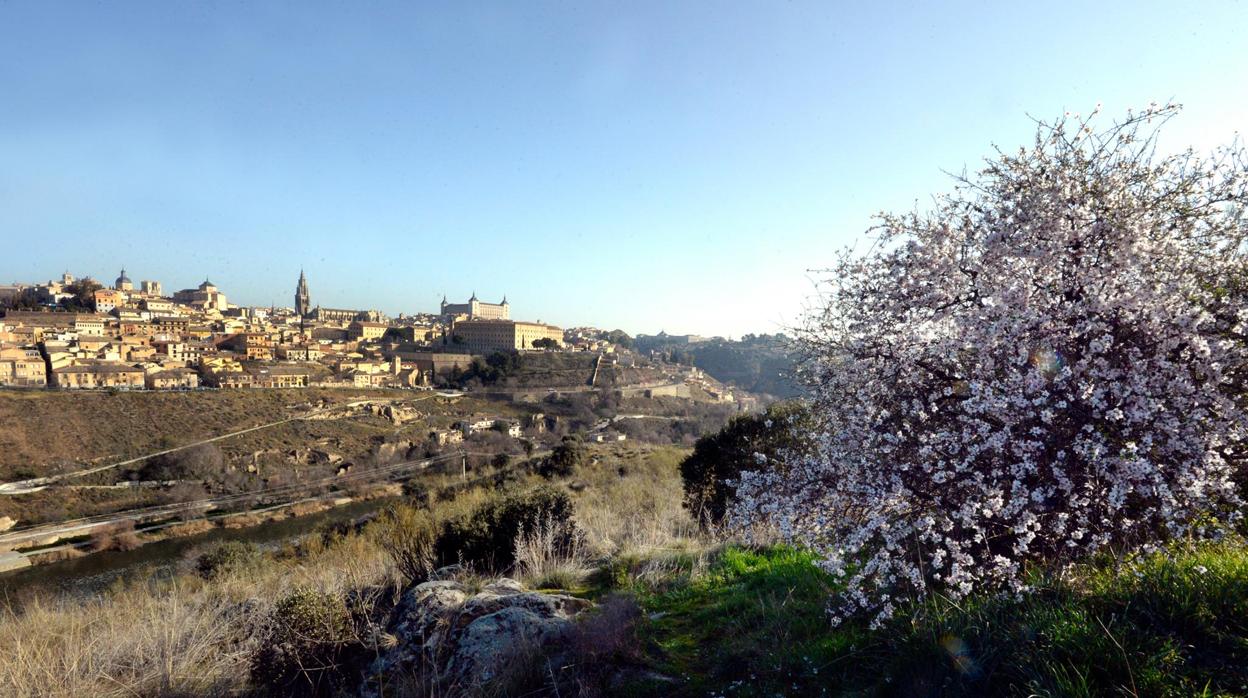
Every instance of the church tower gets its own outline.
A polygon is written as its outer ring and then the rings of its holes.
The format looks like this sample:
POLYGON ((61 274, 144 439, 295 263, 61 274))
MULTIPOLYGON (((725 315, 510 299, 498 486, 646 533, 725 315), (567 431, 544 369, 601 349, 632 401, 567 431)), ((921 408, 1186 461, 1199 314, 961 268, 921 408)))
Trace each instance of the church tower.
POLYGON ((301 333, 304 329, 305 316, 310 312, 310 295, 305 275, 302 269, 300 275, 295 296, 295 311, 300 320, 300 327, 301 333))

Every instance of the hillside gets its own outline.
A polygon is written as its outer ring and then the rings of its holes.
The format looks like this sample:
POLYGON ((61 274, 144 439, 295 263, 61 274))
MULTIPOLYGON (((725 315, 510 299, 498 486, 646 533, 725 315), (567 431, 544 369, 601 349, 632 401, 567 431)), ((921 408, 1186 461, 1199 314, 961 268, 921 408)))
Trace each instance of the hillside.
MULTIPOLYGON (((262 491, 293 483, 330 478, 346 469, 364 469, 433 453, 427 440, 431 429, 444 429, 471 415, 521 418, 528 412, 511 405, 464 398, 449 402, 431 393, 375 390, 345 391, 310 389, 172 392, 116 392, 0 391, 0 418, 6 426, 0 434, 0 483, 55 475, 118 462, 260 426, 264 427, 168 455, 145 459, 94 474, 76 477, 39 491, 0 497, 0 514, 28 524, 243 492, 262 491), (117 487, 131 481, 182 481, 165 487, 117 487), (284 421, 316 412, 318 418, 284 421)), ((519 453, 519 444, 493 444, 519 453)))
POLYGON ((692 343, 666 339, 662 336, 648 336, 637 340, 638 350, 657 352, 668 361, 696 366, 721 382, 728 383, 750 392, 782 398, 794 397, 802 392, 792 379, 793 357, 783 334, 772 335, 749 335, 737 341, 714 338, 692 343))
MULTIPOLYGON (((86 601, 71 594, 19 594, 0 629, 0 691, 7 695, 229 694, 268 689, 286 695, 357 693, 365 686, 384 686, 386 695, 608 696, 945 695, 1243 695, 1248 689, 1248 548, 1237 540, 1124 561, 1084 565, 1059 577, 1036 576, 1036 591, 1023 600, 978 596, 959 604, 906 605, 895 621, 874 630, 858 620, 833 628, 824 607, 839 582, 819 569, 812 554, 782 545, 751 546, 701 535, 683 510, 677 466, 685 450, 594 446, 573 473, 547 481, 530 473, 511 480, 506 492, 526 492, 548 482, 569 496, 584 546, 560 551, 549 542, 519 547, 512 580, 457 568, 425 585, 412 587, 395 555, 425 515, 438 522, 462 521, 500 500, 490 489, 461 489, 454 498, 434 497, 426 507, 413 500, 378 520, 323 531, 267 554, 235 545, 192 553, 164 584, 137 576, 86 601), (419 643, 411 624, 441 604, 482 627, 481 613, 509 599, 529 609, 564 608, 544 622, 561 624, 564 639, 516 649, 505 644, 479 650, 489 672, 469 672, 483 684, 447 683, 429 668, 465 676, 443 656, 409 666, 410 675, 385 673, 419 643), (312 644, 291 644, 273 623, 305 623, 290 612, 343 615, 312 644), (274 668, 273 641, 318 664, 286 675, 274 668)), ((446 634, 440 637, 463 650, 471 638, 446 634)))

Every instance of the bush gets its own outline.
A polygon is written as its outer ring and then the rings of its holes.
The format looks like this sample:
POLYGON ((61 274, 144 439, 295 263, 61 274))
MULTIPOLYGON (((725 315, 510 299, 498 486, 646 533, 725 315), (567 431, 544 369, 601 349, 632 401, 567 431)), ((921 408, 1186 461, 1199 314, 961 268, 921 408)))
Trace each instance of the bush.
POLYGON ((550 455, 538 464, 537 473, 548 480, 556 477, 572 477, 587 458, 586 450, 579 438, 572 436, 565 436, 559 445, 555 447, 550 455))
POLYGON ((341 668, 347 662, 355 636, 350 614, 343 600, 335 595, 304 588, 296 591, 279 601, 271 613, 266 631, 252 660, 251 673, 253 681, 277 695, 330 695, 343 678, 341 668))
POLYGON ((810 412, 799 402, 774 403, 762 414, 736 417, 719 432, 698 439, 693 452, 680 465, 684 491, 684 506, 704 527, 721 523, 736 494, 736 483, 744 472, 784 470, 786 460, 805 453, 810 449, 806 436, 811 426, 810 412))
POLYGON ((1234 484, 1248 427, 1243 398, 1247 352, 1243 298, 1225 292, 1244 269, 1248 180, 1244 151, 1225 151, 1206 161, 1190 153, 1155 158, 1156 137, 1144 124, 1174 115, 1175 107, 1151 108, 1099 133, 1078 119, 1040 125, 1034 146, 995 158, 927 214, 882 215, 878 239, 866 255, 845 254, 827 278, 826 301, 799 339, 799 374, 810 388, 817 419, 818 454, 795 462, 787 473, 745 476, 738 491, 743 522, 770 525, 823 554, 827 570, 849 575, 840 611, 891 616, 898 595, 936 593, 957 601, 977 589, 1024 592, 1028 566, 1076 563, 1100 551, 1131 552, 1171 539, 1218 532, 1208 521, 1237 519, 1243 501, 1234 484))
POLYGON ((195 563, 196 571, 207 580, 252 566, 261 559, 261 555, 259 550, 253 543, 240 541, 228 541, 220 544, 197 558, 195 563))
POLYGON ((191 480, 207 480, 214 481, 222 477, 225 472, 225 460, 224 455, 217 443, 207 443, 151 458, 146 461, 139 473, 140 479, 162 481, 191 480))
POLYGON ((508 571, 515 563, 515 541, 522 532, 534 531, 543 526, 551 527, 554 548, 570 552, 574 549, 578 533, 573 517, 574 509, 571 499, 565 492, 544 486, 522 493, 515 493, 488 501, 477 508, 467 518, 445 522, 434 546, 439 565, 466 563, 485 571, 500 573, 508 571))
POLYGON ((127 551, 136 549, 142 545, 135 528, 135 521, 127 519, 96 529, 90 536, 89 546, 93 552, 112 551, 127 551))
POLYGON ((418 584, 427 580, 433 571, 435 558, 434 546, 436 538, 434 522, 427 512, 403 505, 399 505, 389 508, 379 521, 380 533, 377 540, 410 584, 418 584))

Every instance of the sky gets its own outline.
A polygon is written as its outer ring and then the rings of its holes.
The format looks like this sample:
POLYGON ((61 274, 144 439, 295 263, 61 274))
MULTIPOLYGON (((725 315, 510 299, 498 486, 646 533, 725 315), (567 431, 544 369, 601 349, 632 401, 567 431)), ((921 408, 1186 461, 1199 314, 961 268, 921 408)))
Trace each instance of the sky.
POLYGON ((946 173, 975 168, 996 144, 1010 149, 1029 142, 1036 119, 1092 110, 1098 102, 1110 118, 1153 102, 1180 101, 1185 109, 1167 128, 1164 142, 1205 148, 1227 143, 1248 126, 1248 2, 942 3, 789 2, 469 3, 365 2, 0 2, 0 281, 44 282, 66 270, 110 282, 124 265, 131 278, 160 280, 168 292, 211 278, 236 304, 291 306, 299 270, 306 270, 314 305, 413 313, 434 311, 441 298, 509 299, 514 318, 578 326, 730 336, 790 329, 814 301, 814 281, 842 248, 862 246, 874 212, 922 208, 953 184, 946 173))

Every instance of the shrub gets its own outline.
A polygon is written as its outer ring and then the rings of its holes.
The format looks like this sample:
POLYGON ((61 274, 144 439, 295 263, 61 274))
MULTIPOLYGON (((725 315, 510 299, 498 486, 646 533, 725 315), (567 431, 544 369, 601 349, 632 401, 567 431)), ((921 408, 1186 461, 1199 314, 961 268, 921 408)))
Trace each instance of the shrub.
POLYGON ((253 681, 277 695, 329 695, 341 679, 341 668, 348 658, 348 650, 355 639, 350 614, 342 599, 337 596, 304 587, 277 602, 270 616, 267 629, 256 653, 252 658, 251 673, 253 681))
POLYGON ((488 571, 501 572, 509 570, 515 563, 515 541, 522 532, 535 530, 544 525, 552 529, 553 545, 557 549, 571 551, 579 534, 573 520, 574 506, 568 494, 546 485, 526 492, 512 494, 490 500, 479 506, 466 518, 449 521, 444 524, 435 545, 435 551, 439 564, 467 563, 488 571))
POLYGON ((187 479, 202 480, 215 480, 221 477, 225 471, 225 460, 224 455, 217 443, 207 443, 151 458, 147 461, 139 472, 139 477, 144 480, 174 481, 187 479))
POLYGON ((1175 107, 1152 108, 1100 133, 1078 119, 1040 125, 1034 146, 990 161, 977 179, 966 179, 929 214, 883 215, 877 229, 880 239, 866 255, 845 254, 827 277, 826 305, 812 316, 799 340, 801 376, 814 397, 818 453, 794 463, 786 476, 768 472, 745 476, 738 492, 742 523, 767 523, 822 553, 826 570, 849 575, 840 611, 871 610, 878 620, 891 614, 897 593, 939 593, 956 601, 978 588, 1023 591, 1028 563, 1068 563, 1102 550, 1131 551, 1171 538, 1210 534, 1199 521, 1234 516, 1240 500, 1233 483, 1248 425, 1242 405, 1246 318, 1242 300, 1223 292, 1244 266, 1246 183, 1245 152, 1225 151, 1209 162, 1189 153, 1161 158, 1152 155, 1157 133, 1142 133, 1145 122, 1174 115, 1175 107))
POLYGON ((135 528, 135 521, 127 519, 96 529, 90 536, 89 546, 93 552, 112 551, 127 551, 136 549, 142 545, 135 528))
POLYGON ((195 563, 196 571, 207 580, 242 569, 253 565, 260 560, 261 555, 259 550, 253 543, 240 541, 228 541, 220 544, 197 558, 195 563))
POLYGON ((557 477, 572 477, 587 458, 586 450, 578 437, 572 436, 565 436, 559 445, 555 447, 550 455, 539 463, 537 473, 548 480, 557 477))
POLYGON ((378 541, 410 584, 418 584, 427 580, 433 571, 435 558, 434 545, 436 538, 434 522, 427 512, 409 506, 399 505, 388 509, 379 521, 380 531, 378 541))
POLYGON ((720 524, 735 495, 737 482, 743 472, 784 469, 787 460, 805 453, 810 448, 805 436, 811 425, 809 411, 799 402, 773 403, 763 414, 735 417, 719 432, 697 439, 693 453, 680 463, 685 508, 704 526, 720 524))

